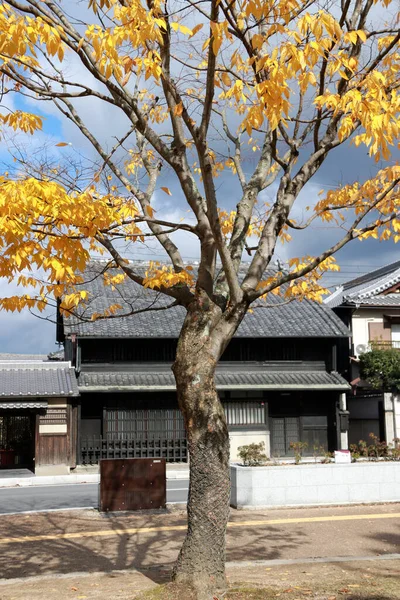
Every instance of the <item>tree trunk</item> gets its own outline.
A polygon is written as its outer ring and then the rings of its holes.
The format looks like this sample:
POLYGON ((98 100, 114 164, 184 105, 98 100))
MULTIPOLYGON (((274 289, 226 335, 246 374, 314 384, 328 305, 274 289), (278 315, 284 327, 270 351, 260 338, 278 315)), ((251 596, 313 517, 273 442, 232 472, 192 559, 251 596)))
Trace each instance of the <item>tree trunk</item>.
POLYGON ((221 327, 222 311, 211 302, 203 299, 190 306, 179 340, 176 358, 173 368, 176 381, 179 406, 183 414, 186 428, 190 461, 190 478, 188 508, 188 530, 173 572, 174 581, 189 584, 198 591, 198 597, 210 597, 207 593, 226 587, 225 569, 226 531, 230 508, 229 435, 224 410, 217 393, 214 378, 216 366, 220 355, 231 338, 236 327, 230 323, 225 327, 221 327))

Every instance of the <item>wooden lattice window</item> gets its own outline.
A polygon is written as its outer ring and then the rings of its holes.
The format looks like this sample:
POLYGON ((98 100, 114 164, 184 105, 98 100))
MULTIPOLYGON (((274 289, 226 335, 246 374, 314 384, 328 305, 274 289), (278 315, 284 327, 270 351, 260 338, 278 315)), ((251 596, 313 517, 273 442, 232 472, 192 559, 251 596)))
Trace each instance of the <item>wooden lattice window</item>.
POLYGON ((40 424, 45 425, 43 424, 50 425, 63 425, 67 424, 67 408, 47 408, 46 415, 41 415, 40 420, 40 424))

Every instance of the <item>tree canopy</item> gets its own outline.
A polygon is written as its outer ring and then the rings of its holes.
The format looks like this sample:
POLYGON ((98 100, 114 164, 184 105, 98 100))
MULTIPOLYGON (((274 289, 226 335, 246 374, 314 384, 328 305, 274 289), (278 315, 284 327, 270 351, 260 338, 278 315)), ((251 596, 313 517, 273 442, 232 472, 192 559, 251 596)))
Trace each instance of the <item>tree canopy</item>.
MULTIPOLYGON (((197 284, 222 307, 246 297, 249 303, 287 283, 285 295, 320 299, 324 289, 319 283, 322 272, 339 269, 332 256, 350 240, 370 237, 399 240, 398 200, 399 166, 389 159, 392 146, 397 145, 399 122, 399 35, 390 0, 343 1, 338 6, 307 0, 218 0, 206 2, 150 0, 90 0, 87 7, 50 0, 12 0, 0 6, 0 69, 3 99, 14 96, 25 99, 23 109, 3 110, 0 116, 2 127, 34 133, 42 128, 42 115, 25 111, 28 101, 42 107, 50 102, 90 143, 100 158, 88 181, 66 185, 58 168, 3 173, 0 180, 0 276, 34 287, 38 293, 1 299, 3 309, 45 308, 50 296, 63 297, 62 308, 68 313, 85 298, 85 291, 75 287, 92 252, 107 253, 127 276, 187 304, 193 296, 194 278, 173 238, 173 232, 186 230, 201 248, 197 284), (319 200, 306 208, 306 216, 300 220, 292 216, 295 200, 332 151, 349 141, 374 158, 378 166, 370 180, 350 182, 334 190, 322 191, 319 200), (290 230, 306 229, 319 221, 337 225, 337 241, 318 255, 292 258, 288 270, 264 279, 263 274, 274 253, 277 240, 290 241, 290 230), (96 100, 126 115, 127 131, 110 146, 102 145, 80 115, 81 102, 96 100), (159 177, 165 172, 178 181, 191 215, 186 221, 164 221, 162 211, 155 211, 153 200, 159 177), (143 279, 125 261, 121 241, 142 245, 152 235, 161 245, 171 266, 152 265, 143 279), (218 179, 227 171, 238 181, 237 210, 228 210, 218 179), (245 279, 238 282, 238 268, 246 249, 251 258, 245 279), (259 195, 274 183, 277 189, 273 202, 259 204, 259 195), (372 12, 377 6, 386 9, 384 24, 374 28, 372 12), (250 151, 254 168, 249 172, 244 165, 250 151), (78 64, 80 77, 74 79, 72 65, 78 64), (218 277, 215 266, 217 258, 222 264, 218 277)), ((170 187, 160 186, 164 194, 171 195, 170 187)))
POLYGON ((374 389, 383 390, 400 389, 400 352, 395 349, 389 349, 371 348, 373 349, 360 355, 360 372, 361 378, 366 380, 374 389))

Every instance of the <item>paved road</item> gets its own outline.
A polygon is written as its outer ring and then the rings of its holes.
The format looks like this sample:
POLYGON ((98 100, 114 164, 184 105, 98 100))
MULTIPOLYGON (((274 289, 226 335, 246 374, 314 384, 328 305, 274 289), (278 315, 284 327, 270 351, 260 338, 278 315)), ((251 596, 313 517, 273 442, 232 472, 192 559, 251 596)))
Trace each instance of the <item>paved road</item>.
MULTIPOLYGON (((6 488, 0 489, 0 514, 21 513, 19 512, 53 510, 71 508, 98 507, 98 484, 68 484, 69 485, 33 486, 17 488, 6 488)), ((183 503, 187 501, 188 480, 178 480, 167 480, 167 502, 172 503, 183 503)))

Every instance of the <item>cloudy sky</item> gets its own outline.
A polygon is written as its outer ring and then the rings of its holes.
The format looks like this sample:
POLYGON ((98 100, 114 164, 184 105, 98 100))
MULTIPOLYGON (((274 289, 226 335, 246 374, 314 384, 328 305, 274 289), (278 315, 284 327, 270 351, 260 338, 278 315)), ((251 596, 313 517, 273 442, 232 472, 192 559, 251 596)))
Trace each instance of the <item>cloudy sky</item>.
MULTIPOLYGON (((296 215, 301 218, 306 206, 314 204, 321 189, 328 190, 357 180, 365 181, 377 168, 367 154, 367 150, 346 145, 336 150, 302 192, 296 204, 296 215)), ((55 342, 55 325, 24 311, 18 314, 0 312, 0 353, 46 353, 57 349, 55 342)), ((43 131, 31 138, 19 133, 15 140, 30 155, 39 154, 45 144, 54 157, 62 162, 66 152, 91 158, 93 151, 78 130, 59 115, 54 107, 41 102, 40 111, 45 118, 43 131), (61 141, 72 145, 62 148, 55 147, 61 141)), ((333 286, 398 259, 398 247, 392 242, 379 242, 374 239, 362 242, 356 241, 346 246, 336 257, 341 267, 341 273, 329 275, 328 285, 333 286)), ((126 117, 106 104, 92 98, 80 100, 76 105, 84 121, 106 147, 112 147, 115 137, 123 135, 129 127, 126 117)), ((297 233, 291 243, 278 247, 276 257, 284 261, 292 256, 313 255, 329 245, 338 237, 338 229, 317 224, 311 228, 297 233)), ((176 181, 170 172, 165 171, 159 181, 154 200, 154 205, 158 216, 171 221, 182 219, 189 222, 190 216, 176 181), (166 185, 173 195, 168 196, 160 189, 166 185)), ((220 203, 225 209, 233 210, 240 196, 238 180, 229 173, 225 173, 217 180, 220 203)), ((193 262, 198 258, 198 246, 189 233, 181 232, 173 235, 184 258, 193 262)), ((130 256, 144 260, 160 259, 164 256, 155 241, 140 247, 136 247, 130 256)), ((22 99, 6 97, 5 101, 10 109, 21 108, 37 113, 37 107, 22 99)), ((0 295, 5 296, 16 294, 16 286, 0 279, 0 295)), ((69 74, 78 80, 83 75, 81 66, 73 59, 68 65, 69 74)), ((5 171, 11 159, 4 144, 0 152, 0 171, 5 171)), ((252 172, 255 157, 249 149, 244 160, 245 171, 252 172)), ((272 185, 263 195, 260 201, 273 200, 277 185, 272 185)))

